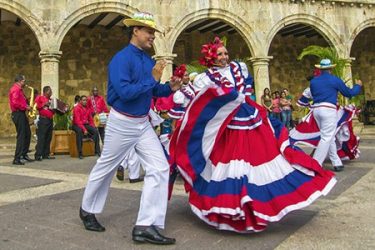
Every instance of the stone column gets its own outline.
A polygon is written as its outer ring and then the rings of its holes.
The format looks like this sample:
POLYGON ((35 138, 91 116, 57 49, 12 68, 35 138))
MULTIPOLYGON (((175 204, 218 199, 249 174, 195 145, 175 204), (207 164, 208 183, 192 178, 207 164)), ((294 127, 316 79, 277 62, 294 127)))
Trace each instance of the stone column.
POLYGON ((346 85, 350 87, 354 86, 353 85, 352 73, 351 64, 353 60, 355 60, 356 59, 352 57, 350 58, 345 59, 345 66, 343 72, 343 79, 346 85))
POLYGON ((173 73, 173 66, 172 68, 174 58, 178 55, 174 54, 164 53, 166 54, 162 54, 154 55, 153 58, 157 61, 165 59, 167 63, 166 69, 165 67, 161 80, 163 83, 169 80, 173 73))
POLYGON ((53 96, 57 98, 59 97, 59 61, 62 54, 62 52, 60 51, 42 51, 38 54, 41 60, 41 92, 43 88, 43 87, 48 85, 52 87, 53 96))
POLYGON ((252 61, 254 74, 255 91, 256 99, 257 103, 261 103, 261 97, 263 93, 264 88, 269 88, 270 90, 269 71, 269 61, 274 57, 270 56, 267 56, 263 57, 254 57, 250 58, 251 63, 252 61))
MULTIPOLYGON (((345 65, 343 71, 343 80, 348 87, 352 88, 353 86, 353 82, 351 66, 352 61, 356 59, 354 58, 348 58, 343 60, 345 60, 345 65)), ((344 105, 348 105, 349 103, 349 99, 343 96, 341 96, 342 99, 341 99, 344 105)))

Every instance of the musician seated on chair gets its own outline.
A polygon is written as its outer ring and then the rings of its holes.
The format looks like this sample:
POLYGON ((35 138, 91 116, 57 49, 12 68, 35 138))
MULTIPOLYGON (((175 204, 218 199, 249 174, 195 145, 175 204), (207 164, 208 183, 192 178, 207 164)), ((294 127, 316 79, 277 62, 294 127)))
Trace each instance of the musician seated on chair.
POLYGON ((83 158, 82 151, 82 141, 85 136, 91 136, 95 143, 95 151, 96 155, 100 156, 99 136, 96 128, 95 128, 92 116, 87 106, 87 97, 83 95, 81 98, 80 103, 74 107, 73 112, 73 122, 72 129, 75 131, 76 135, 77 149, 79 153, 79 158, 81 159, 83 158))
MULTIPOLYGON (((99 88, 95 87, 92 90, 92 95, 88 97, 87 103, 87 107, 91 110, 92 116, 98 116, 103 113, 104 113, 108 114, 109 112, 105 101, 103 97, 99 95, 98 89, 99 88)), ((99 124, 95 124, 98 128, 99 133, 102 143, 104 143, 104 138, 105 124, 101 124, 99 117, 95 118, 99 121, 99 124)))
POLYGON ((35 100, 36 107, 39 112, 39 117, 37 125, 37 142, 36 147, 35 160, 40 161, 43 159, 53 159, 56 157, 50 156, 50 145, 52 138, 53 125, 53 121, 54 111, 50 107, 50 99, 52 94, 52 90, 50 86, 44 86, 43 89, 43 95, 39 95, 35 100))

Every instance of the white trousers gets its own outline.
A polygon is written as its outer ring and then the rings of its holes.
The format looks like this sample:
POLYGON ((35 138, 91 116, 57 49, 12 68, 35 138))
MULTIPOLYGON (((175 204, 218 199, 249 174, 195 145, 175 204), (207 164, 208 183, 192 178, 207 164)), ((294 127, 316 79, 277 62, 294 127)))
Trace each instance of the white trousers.
POLYGON ((135 149, 131 149, 130 153, 124 159, 121 164, 121 165, 124 169, 128 169, 129 180, 130 179, 136 179, 140 177, 140 167, 141 165, 140 160, 137 154, 136 153, 135 149))
POLYGON ((132 118, 121 114, 112 109, 109 115, 106 127, 105 135, 105 141, 102 153, 96 164, 90 173, 88 181, 83 197, 82 209, 90 213, 101 213, 105 204, 110 185, 117 168, 127 155, 134 149, 145 171, 144 183, 136 225, 147 226, 154 225, 164 229, 165 218, 167 207, 168 186, 169 172, 169 166, 161 145, 147 117, 143 118, 132 118))
POLYGON ((313 158, 315 159, 322 165, 327 155, 328 154, 333 166, 341 166, 342 162, 337 153, 337 149, 335 139, 336 130, 337 126, 338 118, 338 114, 336 109, 331 107, 325 107, 328 106, 335 106, 331 104, 321 103, 320 107, 318 103, 317 105, 313 110, 313 114, 320 130, 321 138, 317 147, 314 154, 313 158))

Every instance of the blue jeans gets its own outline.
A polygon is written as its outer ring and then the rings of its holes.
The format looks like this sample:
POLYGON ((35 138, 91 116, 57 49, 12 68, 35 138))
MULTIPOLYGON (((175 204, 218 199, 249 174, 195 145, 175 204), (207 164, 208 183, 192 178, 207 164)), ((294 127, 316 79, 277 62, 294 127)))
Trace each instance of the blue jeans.
POLYGON ((281 113, 276 112, 272 112, 270 117, 277 119, 281 121, 281 113))
POLYGON ((283 124, 288 128, 292 127, 291 126, 291 110, 283 110, 281 114, 283 124))

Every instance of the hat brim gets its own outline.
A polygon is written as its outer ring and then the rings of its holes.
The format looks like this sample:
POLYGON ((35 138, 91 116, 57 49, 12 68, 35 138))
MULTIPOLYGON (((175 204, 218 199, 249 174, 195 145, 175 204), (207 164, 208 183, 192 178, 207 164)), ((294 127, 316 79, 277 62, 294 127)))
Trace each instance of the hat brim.
POLYGON ((159 28, 155 27, 143 22, 133 19, 126 19, 122 22, 128 27, 139 26, 146 27, 150 28, 158 32, 162 33, 162 32, 159 28))
POLYGON ((319 64, 315 64, 315 67, 319 69, 330 69, 336 67, 336 64, 334 64, 327 66, 322 66, 319 64))

